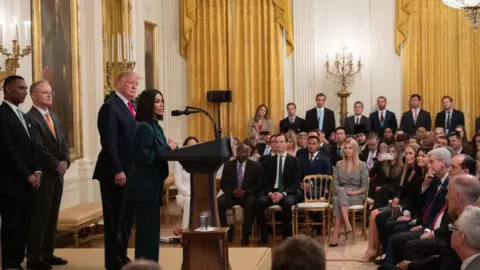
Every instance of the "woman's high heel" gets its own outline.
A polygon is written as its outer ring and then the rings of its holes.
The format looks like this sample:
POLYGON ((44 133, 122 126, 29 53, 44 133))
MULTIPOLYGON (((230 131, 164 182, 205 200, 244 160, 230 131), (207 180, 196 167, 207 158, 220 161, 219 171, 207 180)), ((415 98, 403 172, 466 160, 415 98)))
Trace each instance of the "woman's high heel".
POLYGON ((361 262, 367 263, 369 262, 373 262, 377 256, 377 252, 374 250, 369 250, 371 251, 367 251, 363 258, 362 257, 361 262))

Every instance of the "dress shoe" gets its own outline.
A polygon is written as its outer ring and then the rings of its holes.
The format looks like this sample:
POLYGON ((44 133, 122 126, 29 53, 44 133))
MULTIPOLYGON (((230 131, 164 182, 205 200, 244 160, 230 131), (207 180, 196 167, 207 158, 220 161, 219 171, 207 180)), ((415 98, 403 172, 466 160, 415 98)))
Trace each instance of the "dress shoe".
POLYGON ((68 261, 63 259, 59 257, 53 256, 53 257, 45 259, 42 261, 50 265, 64 265, 68 264, 68 261))
POLYGON ((47 270, 52 269, 52 266, 50 264, 43 262, 29 262, 27 261, 26 267, 27 269, 38 270, 47 270))
POLYGON ((379 259, 374 261, 376 265, 380 265, 381 266, 385 264, 386 260, 384 259, 379 259))
POLYGON ((262 245, 262 246, 267 244, 268 242, 268 235, 262 235, 261 238, 257 243, 257 245, 262 245))
POLYGON ((241 245, 244 246, 248 246, 249 244, 249 238, 248 236, 244 236, 241 240, 241 245))

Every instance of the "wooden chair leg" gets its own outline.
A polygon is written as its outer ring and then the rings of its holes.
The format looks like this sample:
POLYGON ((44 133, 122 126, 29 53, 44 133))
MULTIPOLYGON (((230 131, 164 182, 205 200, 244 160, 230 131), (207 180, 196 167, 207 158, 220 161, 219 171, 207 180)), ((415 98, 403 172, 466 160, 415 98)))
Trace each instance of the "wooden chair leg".
POLYGON ((74 243, 74 248, 78 248, 79 246, 79 231, 74 231, 73 235, 74 243))
POLYGON ((325 215, 325 210, 323 210, 322 213, 322 219, 323 217, 322 224, 322 236, 325 244, 326 240, 327 242, 326 229, 325 231, 326 227, 325 221, 326 223, 327 219, 325 215))
POLYGON ((356 220, 356 211, 353 211, 352 214, 352 222, 351 224, 353 232, 352 233, 353 243, 355 246, 355 236, 356 220))
POLYGON ((295 236, 299 233, 297 231, 298 229, 298 213, 296 208, 294 208, 292 212, 292 235, 295 236))
POLYGON ((274 245, 276 242, 276 220, 275 216, 276 212, 274 211, 270 214, 272 214, 272 226, 273 240, 274 245))
POLYGON ((368 239, 367 230, 367 226, 366 228, 367 224, 366 225, 367 221, 367 213, 366 209, 364 209, 363 216, 363 233, 365 241, 369 240, 368 239))

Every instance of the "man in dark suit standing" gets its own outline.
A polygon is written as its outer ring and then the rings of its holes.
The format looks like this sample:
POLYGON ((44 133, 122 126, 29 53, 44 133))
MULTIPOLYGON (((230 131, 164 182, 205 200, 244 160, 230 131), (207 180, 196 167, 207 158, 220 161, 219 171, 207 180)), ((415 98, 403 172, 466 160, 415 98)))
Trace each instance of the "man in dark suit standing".
POLYGON ((133 162, 133 140, 137 124, 135 117, 136 113, 132 101, 135 97, 137 92, 138 78, 136 72, 126 71, 118 74, 116 81, 117 90, 115 94, 101 106, 99 113, 97 126, 100 134, 100 139, 102 148, 99 154, 93 177, 93 179, 99 179, 104 219, 105 267, 108 269, 120 269, 124 264, 128 263, 127 250, 128 242, 131 228, 127 225, 132 223, 127 220, 123 221, 122 216, 129 217, 128 213, 123 213, 126 177, 129 173, 133 162))
POLYGON ((460 111, 453 108, 453 98, 449 96, 445 96, 442 98, 443 110, 436 115, 435 123, 435 127, 441 127, 445 129, 445 134, 449 134, 450 132, 454 131, 456 126, 460 125, 465 126, 464 112, 460 111))
POLYGON ((377 104, 378 110, 371 113, 369 119, 370 117, 370 123, 371 131, 377 134, 381 139, 383 136, 383 130, 387 127, 392 128, 392 132, 395 133, 397 128, 397 121, 395 113, 392 112, 386 109, 387 99, 383 96, 379 96, 377 99, 377 104))
POLYGON ((258 244, 265 245, 268 241, 268 237, 266 223, 265 210, 271 206, 277 204, 282 207, 282 232, 284 238, 291 236, 291 224, 292 212, 291 208, 295 203, 295 197, 299 188, 301 168, 298 159, 287 154, 286 149, 286 138, 284 134, 280 134, 276 137, 277 147, 277 151, 276 155, 272 157, 267 167, 265 168, 263 176, 263 189, 256 202, 256 215, 258 226, 261 232, 261 238, 258 244))
MULTIPOLYGON (((228 161, 224 166, 220 184, 223 194, 217 199, 219 212, 220 223, 222 227, 228 227, 226 211, 236 205, 242 206, 244 219, 243 228, 243 236, 241 242, 242 246, 249 245, 249 237, 253 223, 253 206, 256 196, 260 189, 262 184, 262 170, 260 164, 249 159, 250 153, 250 147, 244 144, 240 144, 237 148, 236 160, 228 161)), ((234 230, 229 230, 229 241, 233 241, 234 237, 234 230)))
POLYGON ((30 88, 30 93, 33 102, 33 106, 27 114, 27 115, 38 135, 34 141, 40 149, 39 154, 39 158, 40 164, 43 170, 42 183, 38 191, 33 193, 31 204, 32 209, 36 209, 29 214, 31 220, 28 237, 27 260, 27 268, 32 269, 50 269, 52 265, 66 265, 67 261, 54 255, 55 240, 58 218, 63 191, 64 175, 69 167, 70 161, 68 145, 65 134, 61 127, 59 120, 49 110, 52 104, 53 96, 53 92, 51 87, 47 81, 37 81, 32 84, 30 88))
POLYGON ((280 121, 280 125, 279 130, 284 133, 289 132, 287 131, 292 130, 298 133, 304 131, 306 131, 306 124, 305 120, 297 116, 296 115, 296 104, 292 102, 286 105, 288 116, 284 119, 280 121))
POLYGON ((364 106, 362 102, 358 101, 357 100, 354 104, 354 115, 347 117, 344 124, 346 131, 347 135, 354 135, 355 133, 355 127, 361 125, 363 125, 364 129, 369 130, 370 130, 370 121, 367 117, 362 114, 363 112, 364 106))
POLYGON ((316 129, 319 129, 323 131, 327 138, 329 137, 331 132, 335 129, 336 125, 334 112, 331 110, 325 107, 326 97, 324 93, 319 93, 316 97, 316 101, 317 105, 316 107, 306 112, 306 130, 309 131, 316 129))
POLYGON ((0 108, 0 215, 2 219, 1 233, 2 269, 24 269, 20 266, 24 259, 27 237, 27 230, 29 222, 29 212, 36 210, 27 205, 33 193, 39 189, 41 177, 40 165, 38 159, 38 150, 31 139, 36 135, 28 119, 18 107, 25 99, 27 95, 27 84, 22 77, 13 75, 6 78, 3 85, 4 93, 4 100, 0 108))
POLYGON ((424 127, 427 131, 431 131, 431 117, 430 113, 420 108, 421 106, 421 96, 417 94, 412 94, 410 98, 410 105, 411 109, 403 113, 400 123, 400 127, 407 135, 412 136, 416 134, 416 132, 419 127, 424 127))

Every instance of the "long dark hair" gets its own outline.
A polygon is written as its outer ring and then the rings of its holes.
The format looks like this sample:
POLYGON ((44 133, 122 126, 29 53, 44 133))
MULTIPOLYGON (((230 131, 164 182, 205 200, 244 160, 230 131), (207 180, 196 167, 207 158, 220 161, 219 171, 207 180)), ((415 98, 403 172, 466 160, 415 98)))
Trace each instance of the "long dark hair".
POLYGON ((197 143, 199 143, 198 137, 197 139, 195 136, 190 136, 186 138, 183 143, 182 146, 186 146, 189 141, 192 140, 193 140, 197 143))
MULTIPOLYGON (((163 100, 163 95, 159 90, 153 89, 148 89, 143 91, 140 95, 138 99, 136 114, 136 118, 137 122, 141 122, 143 121, 150 122, 154 122, 153 115, 155 100, 156 94, 160 94, 163 100)), ((163 116, 158 116, 156 120, 163 120, 163 116)))

